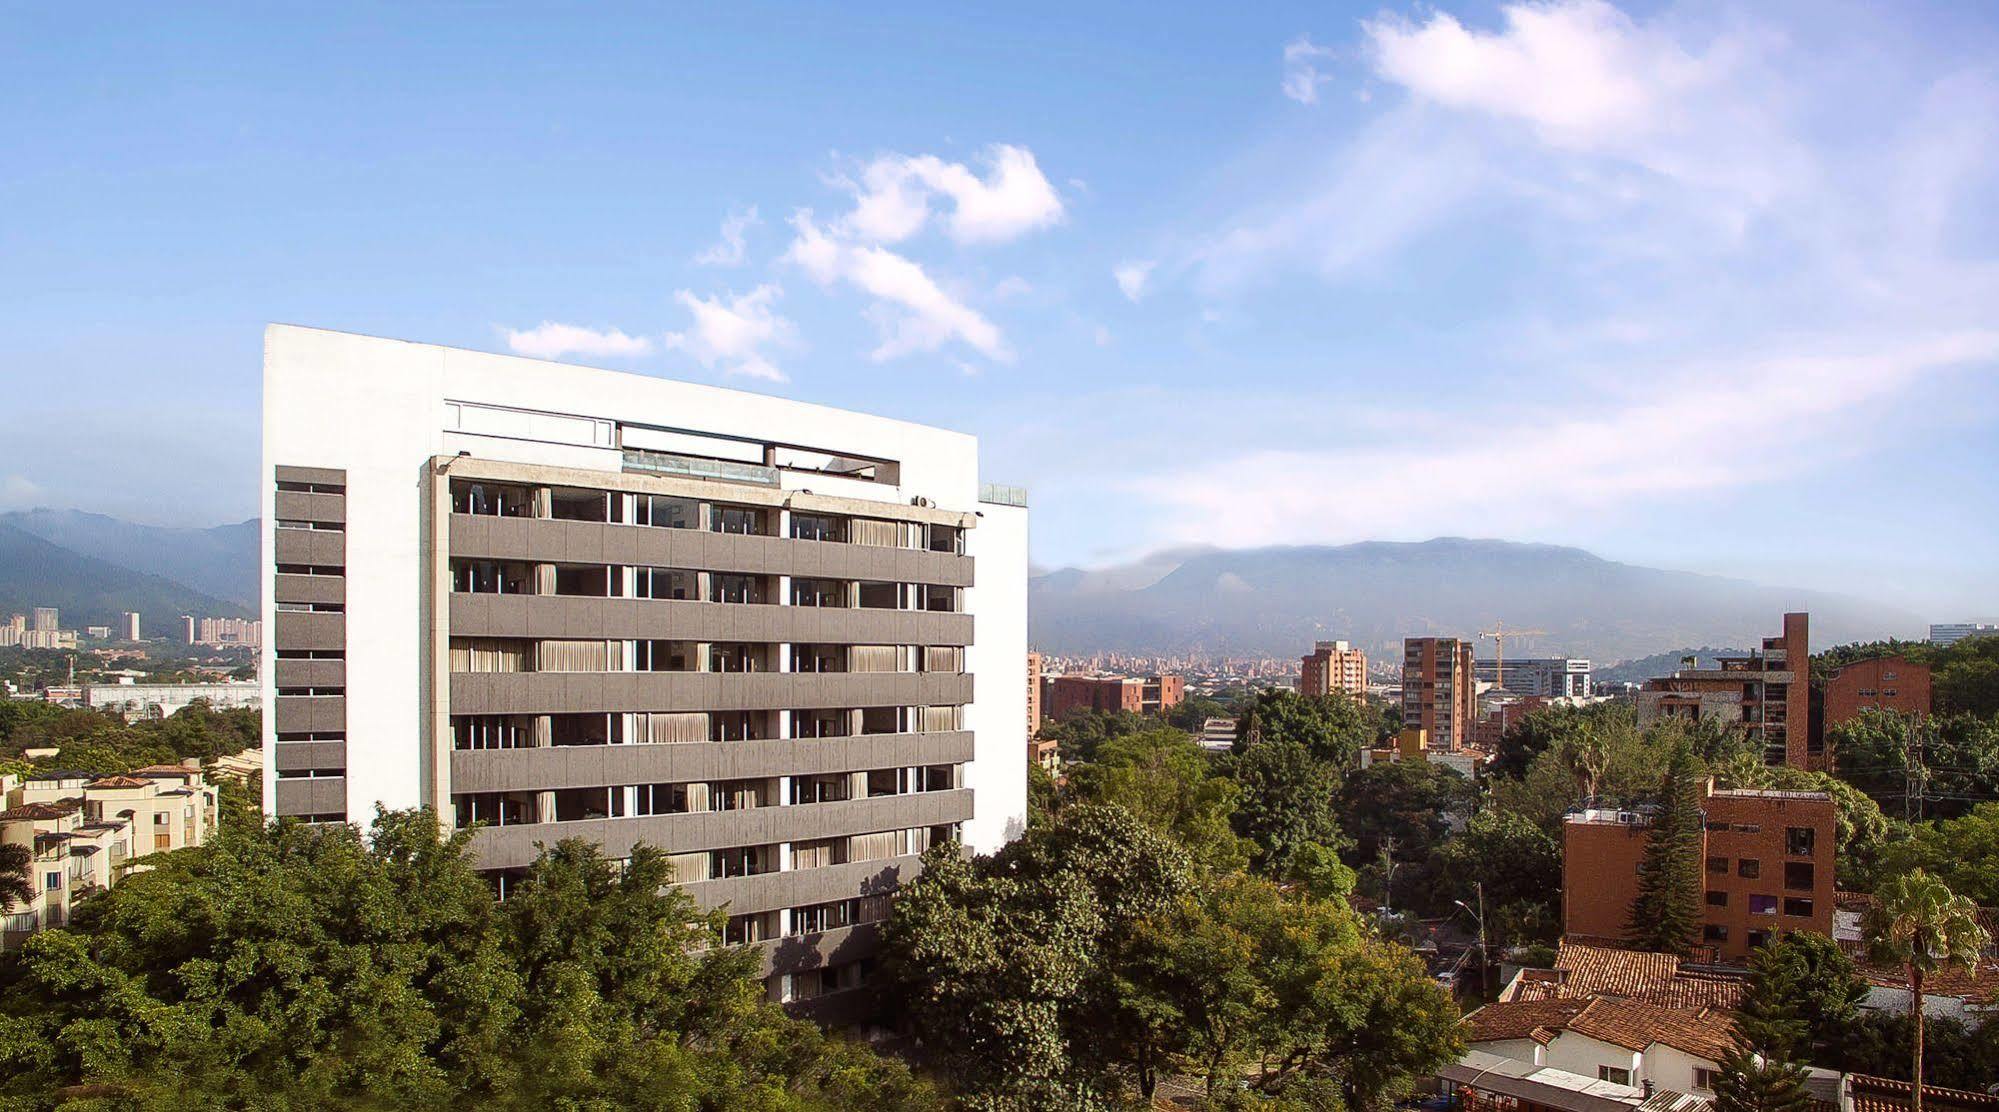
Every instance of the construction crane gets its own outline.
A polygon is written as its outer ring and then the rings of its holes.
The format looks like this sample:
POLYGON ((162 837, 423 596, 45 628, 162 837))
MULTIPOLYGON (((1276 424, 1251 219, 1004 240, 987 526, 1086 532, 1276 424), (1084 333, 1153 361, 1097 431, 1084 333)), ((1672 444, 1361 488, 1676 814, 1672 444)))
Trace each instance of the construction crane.
POLYGON ((1510 629, 1504 626, 1503 620, 1495 623, 1495 629, 1490 631, 1479 631, 1479 637, 1492 639, 1495 643, 1495 687, 1502 690, 1506 689, 1504 681, 1504 643, 1506 638, 1513 637, 1546 636, 1549 631, 1538 629, 1510 629))

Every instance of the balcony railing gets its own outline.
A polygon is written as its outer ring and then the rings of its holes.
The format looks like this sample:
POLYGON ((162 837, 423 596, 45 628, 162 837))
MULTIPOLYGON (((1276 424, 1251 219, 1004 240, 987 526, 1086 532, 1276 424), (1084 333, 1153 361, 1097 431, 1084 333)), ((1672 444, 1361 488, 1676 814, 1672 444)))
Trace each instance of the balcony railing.
POLYGON ((779 473, 776 468, 753 463, 686 456, 673 453, 626 448, 623 452, 623 470, 771 486, 779 485, 779 473))
POLYGON ((1024 508, 1028 506, 1028 492, 1025 487, 988 483, 982 483, 979 489, 978 500, 985 503, 1020 507, 1024 508))

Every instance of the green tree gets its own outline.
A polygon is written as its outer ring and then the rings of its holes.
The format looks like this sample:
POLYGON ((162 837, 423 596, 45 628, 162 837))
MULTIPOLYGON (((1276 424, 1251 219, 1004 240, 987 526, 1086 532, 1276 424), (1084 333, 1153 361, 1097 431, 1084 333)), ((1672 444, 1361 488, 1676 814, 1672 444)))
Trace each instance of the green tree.
POLYGON ((1360 702, 1339 691, 1324 697, 1306 697, 1288 689, 1264 689, 1238 712, 1235 752, 1241 754, 1262 743, 1292 743, 1302 746, 1312 757, 1339 770, 1356 765, 1361 751, 1377 740, 1380 717, 1360 702))
POLYGON ((1954 891, 1984 906, 1999 905, 1999 803, 1980 803, 1961 817, 1910 826, 1904 839, 1887 843, 1881 850, 1881 875, 1892 876, 1921 869, 1942 879, 1954 891))
POLYGON ((1954 894, 1944 882, 1919 870, 1892 878, 1876 892, 1876 905, 1868 911, 1863 927, 1869 949, 1876 960, 1899 965, 1907 971, 1910 1001, 1909 1014, 1913 1027, 1911 1042, 1914 1112, 1921 1112, 1923 1087, 1924 987, 1927 977, 1952 967, 1973 968, 1989 937, 1977 922, 1977 907, 1966 897, 1954 894))
POLYGON ((1576 779, 1585 801, 1594 799, 1608 766, 1610 754, 1608 742, 1596 729, 1586 726, 1565 737, 1554 751, 1559 754, 1563 765, 1576 779))
POLYGON ((1868 886, 1858 881, 1872 874, 1890 832, 1889 821, 1875 801, 1852 784, 1827 773, 1766 764, 1759 755, 1739 754, 1713 769, 1719 786, 1727 788, 1771 789, 1793 791, 1822 791, 1831 796, 1835 805, 1836 861, 1841 882, 1863 888, 1868 886))
POLYGON ((1147 1094, 1183 1036, 1148 998, 1132 993, 1139 923, 1167 911, 1195 891, 1193 862, 1178 844, 1118 806, 1084 803, 1062 808, 1050 824, 1034 828, 993 855, 967 861, 955 846, 936 847, 926 855, 924 873, 903 888, 883 932, 884 966, 891 996, 916 1031, 918 1043, 976 1106, 999 1109, 1108 1107, 1129 1083, 1147 1094))
POLYGON ((463 853, 465 834, 443 839, 431 812, 379 813, 366 840, 353 827, 286 824, 224 829, 208 844, 150 858, 151 868, 78 905, 69 928, 40 932, 0 966, 0 1098, 28 1108, 52 1105, 62 1093, 89 1092, 110 1107, 644 1107, 799 1109, 934 1107, 935 1095, 902 1067, 789 1018, 762 999, 749 952, 717 946, 716 919, 666 882, 664 860, 644 846, 622 867, 575 841, 551 849, 503 906, 463 853))
POLYGON ((1201 863, 1221 871, 1239 870, 1248 864, 1250 844, 1237 835, 1230 824, 1243 790, 1233 779, 1211 773, 1212 758, 1189 736, 1176 730, 1163 729, 1128 735, 1105 742, 1093 760, 1070 769, 1066 798, 1118 805, 1147 824, 1179 841, 1201 863))
POLYGON ((1045 723, 1039 731, 1040 738, 1056 740, 1062 761, 1073 762, 1094 760, 1099 747, 1107 741, 1158 727, 1158 721, 1129 711, 1106 712, 1091 710, 1074 711, 1060 721, 1045 723))
POLYGON ((1545 928, 1555 925, 1554 904, 1562 885, 1562 860, 1560 843, 1524 816, 1491 806, 1471 818, 1463 831, 1439 845, 1436 855, 1438 877, 1449 895, 1472 905, 1481 884, 1488 909, 1487 919, 1494 945, 1544 938, 1545 928))
POLYGON ((11 911, 15 906, 27 904, 34 899, 33 868, 32 853, 26 845, 15 843, 0 844, 0 913, 11 911))
POLYGON ((1255 866, 1266 875, 1281 876, 1289 873, 1293 856, 1304 846, 1338 847, 1345 844, 1333 806, 1340 779, 1332 766, 1313 757, 1303 744, 1293 741, 1262 741, 1231 757, 1227 768, 1243 792, 1233 816, 1235 831, 1255 844, 1255 866))
MULTIPOLYGON (((1870 991, 1851 959, 1834 940, 1816 932, 1787 932, 1758 948, 1751 958, 1750 1000, 1759 1008, 1782 1009, 1799 1027, 1785 1048, 1787 1059, 1826 1065, 1837 1065, 1847 1035, 1861 1015, 1861 1006, 1870 991)), ((1754 1011, 1745 1005, 1745 1015, 1754 1011)))
POLYGON ((1682 742, 1674 747, 1639 868, 1638 890, 1627 921, 1627 939, 1640 949, 1685 955, 1691 952, 1701 920, 1703 822, 1700 796, 1703 771, 1689 744, 1682 742))
POLYGON ((1810 1105, 1805 1070, 1798 1060, 1799 1052, 1808 1045, 1809 1027, 1798 1011, 1802 990, 1795 967, 1778 956, 1775 946, 1761 948, 1751 956, 1749 981, 1735 1019, 1734 1048, 1719 1064, 1721 1068, 1716 1088, 1718 1112, 1801 1112, 1810 1105))

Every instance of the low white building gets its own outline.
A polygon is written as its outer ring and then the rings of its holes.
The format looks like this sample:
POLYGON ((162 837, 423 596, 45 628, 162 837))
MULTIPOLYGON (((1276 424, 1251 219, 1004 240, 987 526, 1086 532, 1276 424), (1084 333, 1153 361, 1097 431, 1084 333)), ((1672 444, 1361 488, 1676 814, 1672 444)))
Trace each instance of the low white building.
POLYGON ((145 684, 127 682, 82 685, 82 702, 85 707, 119 713, 129 719, 143 717, 163 718, 170 717, 198 701, 205 701, 214 710, 259 706, 261 702, 261 685, 257 680, 211 683, 145 684))
POLYGON ((1620 1085, 1656 1088, 1711 1097, 1719 1063, 1731 1050, 1732 1020, 1720 1010, 1684 1011, 1598 997, 1590 999, 1557 999, 1488 1004, 1466 1016, 1466 1040, 1471 1049, 1620 1085))

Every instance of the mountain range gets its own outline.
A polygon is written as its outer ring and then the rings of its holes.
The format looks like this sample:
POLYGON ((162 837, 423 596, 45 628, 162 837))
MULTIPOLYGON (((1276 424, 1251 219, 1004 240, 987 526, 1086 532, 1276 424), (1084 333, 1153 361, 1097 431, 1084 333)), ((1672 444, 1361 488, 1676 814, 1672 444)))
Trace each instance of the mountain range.
POLYGON ((1117 652, 1142 655, 1214 654, 1281 657, 1303 655, 1315 640, 1347 639, 1371 653, 1399 659, 1403 636, 1474 636, 1501 623, 1546 634, 1507 640, 1508 655, 1576 655, 1609 664, 1690 645, 1753 645, 1780 632, 1783 611, 1809 610, 1815 645, 1920 633, 1924 622, 1915 614, 1845 596, 1614 562, 1576 548, 1481 539, 1441 538, 1417 543, 1368 542, 1338 546, 1287 546, 1238 550, 1186 549, 1103 570, 1061 569, 1036 575, 1029 584, 1030 637, 1036 649, 1066 655, 1117 652))
POLYGON ((82 511, 38 509, 0 514, 0 614, 23 613, 40 606, 58 607, 64 628, 116 624, 120 612, 138 611, 144 633, 156 637, 173 629, 179 615, 253 617, 259 594, 257 570, 259 530, 256 520, 204 529, 145 526, 82 511))

